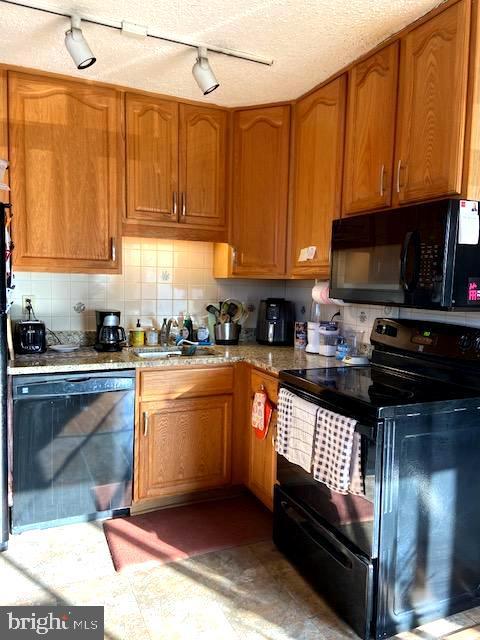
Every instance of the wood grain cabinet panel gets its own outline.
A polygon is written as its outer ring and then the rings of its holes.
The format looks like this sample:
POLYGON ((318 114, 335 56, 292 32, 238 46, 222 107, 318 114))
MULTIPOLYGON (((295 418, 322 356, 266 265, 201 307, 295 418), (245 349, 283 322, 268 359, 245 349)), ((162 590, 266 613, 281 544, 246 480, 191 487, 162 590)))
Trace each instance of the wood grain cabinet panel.
POLYGON ((343 198, 343 212, 347 215, 391 206, 392 198, 392 182, 398 73, 398 42, 394 42, 364 61, 354 66, 349 73, 343 198))
POLYGON ((290 106, 278 106, 274 107, 235 111, 233 129, 233 155, 231 208, 232 244, 234 248, 234 256, 232 270, 233 275, 248 276, 277 276, 285 273, 286 263, 286 245, 290 111, 290 106))
MULTIPOLYGON (((7 72, 0 68, 0 158, 3 159, 8 160, 9 156, 8 147, 8 102, 7 98, 8 94, 7 83, 7 72)), ((10 195, 9 191, 4 191, 0 190, 0 201, 5 202, 10 202, 10 195)), ((9 184, 9 170, 7 169, 4 175, 2 182, 9 184)))
POLYGON ((124 178, 123 141, 121 134, 121 94, 116 90, 68 80, 10 72, 9 77, 9 149, 10 153, 12 200, 15 204, 13 234, 15 246, 14 258, 17 269, 64 271, 118 271, 121 264, 120 223, 123 209, 124 178))
POLYGON ((395 170, 395 182, 399 204, 459 193, 461 189, 465 127, 468 62, 470 2, 462 0, 408 33, 401 41, 400 76, 400 92, 398 114, 398 131, 395 170))
POLYGON ((139 427, 137 440, 138 454, 138 468, 136 492, 136 500, 183 494, 224 485, 230 483, 231 467, 231 413, 232 397, 225 394, 206 398, 178 399, 155 403, 141 403, 139 407, 139 427))
POLYGON ((343 75, 300 100, 296 105, 294 118, 295 136, 293 217, 291 228, 291 272, 292 276, 328 277, 331 230, 332 220, 340 216, 344 143, 346 93, 346 75, 343 75), (300 262, 298 258, 302 248, 313 245, 317 247, 315 257, 307 262, 300 262))
POLYGON ((278 379, 262 372, 252 369, 250 391, 248 418, 249 448, 248 481, 248 487, 269 509, 273 510, 273 489, 276 482, 276 457, 275 446, 276 424, 276 411, 274 411, 266 439, 261 440, 257 438, 251 425, 251 411, 253 395, 263 387, 266 391, 270 400, 276 404, 278 397, 278 379))
POLYGON ((127 161, 127 219, 176 222, 178 217, 178 103, 166 100, 161 100, 127 93, 126 100, 127 161))
POLYGON ((222 227, 225 223, 225 204, 227 112, 220 109, 203 108, 199 106, 180 104, 180 147, 179 160, 180 196, 180 223, 222 227))

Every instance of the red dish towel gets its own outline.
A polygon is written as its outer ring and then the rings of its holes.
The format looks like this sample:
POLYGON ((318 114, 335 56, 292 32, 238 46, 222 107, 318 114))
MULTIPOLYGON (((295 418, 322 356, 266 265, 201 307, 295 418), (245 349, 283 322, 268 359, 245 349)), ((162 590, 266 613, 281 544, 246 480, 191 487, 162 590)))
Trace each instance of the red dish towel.
POLYGON ((258 439, 265 439, 267 435, 273 411, 273 406, 265 390, 261 390, 255 393, 252 406, 252 426, 258 439))

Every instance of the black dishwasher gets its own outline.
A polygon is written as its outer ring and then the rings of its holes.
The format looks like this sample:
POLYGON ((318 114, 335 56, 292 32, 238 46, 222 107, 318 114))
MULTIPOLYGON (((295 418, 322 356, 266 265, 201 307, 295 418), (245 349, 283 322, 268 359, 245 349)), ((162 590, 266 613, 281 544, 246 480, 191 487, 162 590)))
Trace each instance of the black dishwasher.
POLYGON ((135 371, 127 370, 76 374, 17 376, 13 379, 13 498, 11 526, 14 533, 30 529, 97 519, 128 513, 132 495, 135 371))

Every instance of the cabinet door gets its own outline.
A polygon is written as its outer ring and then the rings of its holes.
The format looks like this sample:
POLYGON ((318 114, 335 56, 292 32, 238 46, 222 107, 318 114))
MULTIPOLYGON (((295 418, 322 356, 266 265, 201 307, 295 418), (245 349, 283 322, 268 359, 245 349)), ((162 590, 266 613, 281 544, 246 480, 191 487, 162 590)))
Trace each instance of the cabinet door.
POLYGON ((331 229, 332 220, 340 216, 345 119, 346 85, 346 76, 343 75, 298 102, 295 113, 294 206, 292 226, 291 259, 291 275, 311 277, 328 277, 331 229), (300 250, 308 246, 316 246, 315 258, 306 261, 299 261, 300 250))
MULTIPOLYGON (((276 423, 276 411, 274 411, 266 439, 261 440, 256 437, 250 423, 252 400, 249 400, 248 427, 250 435, 248 478, 248 487, 268 508, 273 509, 273 490, 276 479, 276 458, 275 445, 276 423)), ((270 400, 276 404, 278 391, 278 379, 253 370, 251 374, 251 397, 263 387, 266 391, 270 400)))
POLYGON ((137 485, 135 489, 136 500, 187 493, 192 491, 221 486, 229 483, 231 471, 231 395, 219 395, 206 398, 179 399, 156 402, 140 403, 139 409, 136 444, 137 445, 136 472, 137 485))
POLYGON ((120 225, 123 208, 123 141, 121 135, 121 96, 116 90, 64 80, 9 72, 9 142, 10 146, 12 201, 15 205, 13 232, 15 247, 14 258, 17 268, 58 271, 99 271, 118 270, 120 249, 120 225))
POLYGON ((246 276, 265 275, 281 275, 285 272, 288 183, 289 131, 290 108, 286 106, 237 111, 234 115, 232 188, 232 242, 234 249, 233 274, 246 276))
POLYGON ((127 93, 126 100, 127 161, 127 219, 176 222, 178 214, 178 103, 172 101, 162 100, 127 93))
POLYGON ((395 170, 395 186, 400 203, 460 193, 461 187, 465 121, 468 61, 469 25, 469 3, 465 0, 455 4, 409 33, 402 40, 401 45, 397 148, 395 170))
POLYGON ((364 61, 354 66, 349 73, 349 88, 348 92, 343 201, 343 212, 347 214, 387 207, 391 205, 396 106, 397 98, 398 42, 395 42, 364 61))
POLYGON ((219 109, 210 109, 192 105, 180 104, 180 111, 180 223, 222 227, 225 223, 225 183, 227 112, 219 109))
MULTIPOLYGON (((7 115, 8 111, 7 92, 7 71, 0 69, 0 159, 8 160, 9 156, 8 151, 8 119, 7 115)), ((8 203, 10 200, 10 196, 9 191, 0 190, 0 202, 8 203)), ((9 172, 8 168, 4 174, 2 182, 8 185, 9 179, 9 172)))

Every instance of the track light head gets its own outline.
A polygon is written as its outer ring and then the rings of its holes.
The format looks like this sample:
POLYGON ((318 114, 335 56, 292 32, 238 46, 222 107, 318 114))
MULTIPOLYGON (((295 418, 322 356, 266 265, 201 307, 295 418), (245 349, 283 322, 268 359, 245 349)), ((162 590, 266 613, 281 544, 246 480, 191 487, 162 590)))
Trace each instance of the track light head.
POLYGON ((88 45, 83 35, 81 28, 81 19, 77 16, 71 16, 71 28, 65 34, 65 45, 77 68, 79 69, 83 69, 87 68, 95 63, 96 59, 88 45))
POLYGON ((209 64, 207 53, 207 49, 201 46, 198 50, 198 54, 197 59, 192 69, 192 73, 199 87, 205 96, 215 90, 219 85, 219 84, 209 64))

